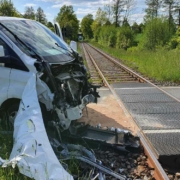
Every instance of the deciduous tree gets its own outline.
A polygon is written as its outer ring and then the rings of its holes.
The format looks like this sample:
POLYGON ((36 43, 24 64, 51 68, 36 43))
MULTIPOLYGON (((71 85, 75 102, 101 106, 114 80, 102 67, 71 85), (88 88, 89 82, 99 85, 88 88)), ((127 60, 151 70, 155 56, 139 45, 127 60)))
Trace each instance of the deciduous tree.
POLYGON ((161 47, 165 45, 170 40, 173 35, 173 30, 171 30, 171 28, 169 32, 169 27, 168 20, 165 18, 156 18, 149 20, 146 24, 144 31, 144 38, 142 44, 143 42, 143 47, 147 48, 148 49, 153 50, 157 48, 155 47, 161 47))
POLYGON ((125 1, 123 0, 113 0, 112 8, 113 12, 114 23, 117 28, 120 24, 123 18, 122 12, 125 10, 123 9, 125 4, 125 1))
POLYGON ((54 27, 52 23, 50 22, 49 22, 45 25, 50 29, 52 30, 50 31, 54 31, 54 27))
POLYGON ((98 24, 102 26, 103 25, 108 21, 107 14, 107 13, 100 8, 98 8, 98 9, 95 16, 95 20, 98 24))
POLYGON ((17 11, 14 6, 13 2, 10 0, 0 0, 0 15, 3 16, 14 16, 18 17, 22 15, 18 12, 17 11))
POLYGON ((173 16, 175 11, 176 0, 163 0, 163 6, 168 13, 168 15, 169 29, 168 27, 169 31, 171 31, 173 26, 174 31, 175 33, 175 25, 173 16))
POLYGON ((158 16, 159 10, 161 6, 162 1, 160 0, 146 0, 145 2, 147 6, 147 8, 145 10, 146 14, 145 19, 146 21, 150 19, 157 18, 158 16))
POLYGON ((46 16, 42 8, 40 7, 38 7, 36 14, 36 20, 43 24, 46 24, 47 22, 46 16))
POLYGON ((77 40, 78 33, 79 27, 79 22, 77 18, 75 13, 74 12, 73 7, 71 6, 72 5, 68 6, 65 5, 61 7, 60 12, 59 12, 57 17, 56 20, 60 25, 61 29, 62 27, 64 38, 66 39, 73 40, 77 40))
POLYGON ((35 12, 33 7, 26 7, 24 15, 24 18, 31 19, 33 19, 34 21, 35 17, 35 12))
POLYGON ((91 14, 89 14, 84 17, 83 18, 81 24, 81 28, 83 35, 86 39, 89 39, 93 37, 93 32, 91 28, 91 26, 94 20, 93 19, 93 15, 91 14))

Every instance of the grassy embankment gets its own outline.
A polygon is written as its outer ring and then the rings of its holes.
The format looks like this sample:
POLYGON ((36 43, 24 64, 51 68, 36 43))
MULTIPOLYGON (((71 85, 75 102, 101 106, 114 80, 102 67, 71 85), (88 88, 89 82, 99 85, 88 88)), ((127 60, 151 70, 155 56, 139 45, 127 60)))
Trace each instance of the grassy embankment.
POLYGON ((113 56, 119 59, 121 59, 124 64, 132 68, 143 75, 144 75, 152 79, 155 79, 159 81, 169 81, 173 82, 180 83, 180 50, 170 50, 170 51, 163 49, 159 49, 155 51, 144 51, 146 50, 141 51, 136 49, 131 48, 131 51, 129 50, 126 51, 124 50, 112 48, 101 45, 95 42, 91 42, 91 44, 99 48, 113 56))

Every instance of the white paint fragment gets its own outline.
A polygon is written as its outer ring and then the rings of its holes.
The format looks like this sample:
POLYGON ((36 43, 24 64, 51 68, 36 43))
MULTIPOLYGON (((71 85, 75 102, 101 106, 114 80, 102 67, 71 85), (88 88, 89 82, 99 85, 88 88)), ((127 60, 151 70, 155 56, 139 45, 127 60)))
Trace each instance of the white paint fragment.
POLYGON ((41 111, 38 100, 36 88, 36 77, 33 73, 28 81, 23 93, 22 98, 17 116, 15 120, 14 127, 14 145, 9 160, 7 161, 0 159, 0 164, 2 164, 2 167, 13 166, 17 165, 21 173, 27 176, 36 180, 73 180, 73 178, 70 174, 66 172, 58 160, 51 146, 47 136, 42 117, 41 111))

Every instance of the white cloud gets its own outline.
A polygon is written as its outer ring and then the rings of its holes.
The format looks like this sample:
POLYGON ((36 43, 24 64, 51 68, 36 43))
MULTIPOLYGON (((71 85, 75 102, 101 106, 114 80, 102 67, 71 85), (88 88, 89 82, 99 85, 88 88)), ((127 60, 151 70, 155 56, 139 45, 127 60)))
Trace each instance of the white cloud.
POLYGON ((60 4, 56 4, 50 7, 54 8, 60 8, 64 5, 68 5, 66 6, 72 5, 71 2, 64 2, 60 4))
POLYGON ((132 23, 137 22, 139 24, 143 22, 143 19, 145 15, 145 13, 138 13, 130 15, 129 20, 130 18, 130 24, 134 24, 132 23))
POLYGON ((45 12, 46 16, 52 16, 52 14, 50 13, 46 13, 45 12))
MULTIPOLYGON (((48 6, 48 12, 50 12, 54 15, 56 14, 54 13, 64 5, 72 5, 76 15, 77 15, 77 17, 81 22, 82 17, 88 14, 91 14, 95 16, 96 12, 99 7, 103 8, 105 4, 108 4, 113 2, 113 0, 74 0, 65 0, 67 1, 61 0, 35 0, 33 1, 40 2, 44 2, 45 5, 45 2, 51 3, 51 6, 48 6)), ((136 3, 135 4, 130 14, 131 14, 129 18, 131 22, 132 23, 136 21, 136 22, 141 23, 143 20, 144 14, 144 10, 146 6, 145 1, 146 0, 135 0, 136 3)), ((48 16, 51 17, 53 16, 48 16)))
POLYGON ((36 1, 49 2, 56 3, 60 3, 64 1, 61 0, 34 0, 36 1))
POLYGON ((56 4, 50 7, 54 8, 61 8, 62 6, 62 4, 56 4))
POLYGON ((50 2, 56 4, 52 6, 54 7, 59 7, 60 4, 66 5, 81 6, 87 6, 85 7, 94 6, 92 7, 97 6, 99 7, 110 2, 112 0, 108 1, 110 0, 97 0, 99 1, 95 0, 77 0, 79 1, 75 0, 66 0, 65 2, 62 0, 35 0, 35 1, 50 2), (56 5, 57 3, 57 6, 56 5))
POLYGON ((92 14, 95 15, 95 14, 97 10, 96 9, 88 8, 78 8, 76 12, 74 13, 79 15, 81 14, 82 15, 92 14))
POLYGON ((23 6, 28 7, 33 7, 37 6, 37 4, 29 3, 28 3, 23 6))

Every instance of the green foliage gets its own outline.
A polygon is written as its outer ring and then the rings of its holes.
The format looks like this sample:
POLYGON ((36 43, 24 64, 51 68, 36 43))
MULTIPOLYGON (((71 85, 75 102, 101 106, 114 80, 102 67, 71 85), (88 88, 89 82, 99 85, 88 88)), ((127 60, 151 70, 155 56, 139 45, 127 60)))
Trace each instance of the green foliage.
POLYGON ((10 0, 0 0, 0 16, 8 16, 21 17, 21 14, 18 12, 17 11, 14 6, 12 1, 10 0))
POLYGON ((124 10, 126 3, 126 1, 120 0, 113 0, 112 8, 112 12, 114 19, 114 23, 113 24, 117 27, 119 27, 122 15, 122 13, 124 10))
POLYGON ((110 47, 115 47, 116 43, 116 40, 117 28, 115 28, 115 27, 111 25, 112 26, 103 26, 100 28, 98 42, 101 44, 103 44, 110 47))
POLYGON ((98 9, 95 16, 95 20, 98 24, 102 26, 103 25, 108 21, 107 14, 107 13, 100 8, 98 8, 98 9))
POLYGON ((65 30, 65 33, 63 34, 65 39, 73 40, 77 40, 77 36, 79 28, 79 22, 75 14, 72 6, 70 6, 72 5, 68 6, 65 5, 61 7, 60 11, 57 16, 56 21, 61 25, 59 26, 65 30))
POLYGON ((158 12, 162 2, 161 0, 146 0, 145 2, 147 6, 147 8, 145 10, 146 14, 145 19, 145 21, 153 19, 158 17, 158 12))
POLYGON ((51 31, 55 32, 55 30, 53 24, 50 22, 49 21, 46 25, 51 31))
POLYGON ((176 48, 180 49, 180 27, 179 27, 176 32, 176 33, 171 39, 168 45, 169 45, 170 49, 175 49, 176 48))
POLYGON ((95 19, 91 25, 91 27, 93 34, 94 39, 97 43, 98 39, 100 30, 101 27, 99 23, 98 23, 95 19))
POLYGON ((141 42, 143 38, 143 34, 141 33, 137 34, 134 34, 134 37, 133 46, 138 46, 140 42, 141 42))
POLYGON ((46 16, 42 8, 40 7, 38 7, 36 14, 36 20, 43 24, 46 24, 47 22, 46 16))
POLYGON ((125 25, 121 27, 117 28, 116 27, 112 25, 110 26, 105 26, 104 24, 104 26, 97 28, 96 33, 95 32, 94 37, 95 41, 103 45, 105 45, 109 47, 114 47, 119 48, 126 49, 132 45, 133 41, 133 32, 130 27, 125 25))
POLYGON ((116 41, 116 37, 117 39, 116 35, 116 31, 114 28, 110 33, 108 40, 108 46, 111 47, 115 47, 116 41))
POLYGON ((33 7, 26 7, 24 15, 24 18, 30 19, 34 20, 35 18, 35 12, 33 7))
MULTIPOLYGON (((25 175, 20 174, 18 169, 17 167, 14 169, 11 167, 4 168, 0 167, 0 180, 30 180, 30 178, 23 176, 25 175)), ((4 159, 9 159, 10 154, 13 146, 13 142, 12 135, 6 135, 0 134, 0 140, 1 144, 0 149, 0 157, 2 157, 4 159)))
POLYGON ((104 25, 110 25, 110 21, 109 23, 107 16, 107 12, 104 11, 100 8, 99 7, 96 13, 95 18, 95 19, 92 24, 91 27, 91 28, 93 32, 94 40, 97 41, 98 41, 99 31, 100 33, 100 27, 104 25))
POLYGON ((127 48, 131 46, 134 40, 133 32, 129 26, 121 26, 123 27, 119 28, 119 30, 117 34, 117 38, 116 47, 119 49, 123 49, 127 50, 127 48))
POLYGON ((92 25, 94 20, 93 19, 93 15, 91 14, 86 15, 82 20, 81 25, 81 30, 83 34, 83 35, 85 38, 86 39, 91 39, 93 36, 92 25))
POLYGON ((131 25, 132 30, 134 33, 135 34, 141 33, 142 31, 140 26, 135 22, 134 22, 132 26, 131 25))
POLYGON ((147 21, 145 27, 143 41, 141 42, 141 46, 144 48, 151 50, 155 50, 156 48, 161 46, 161 47, 165 46, 168 41, 169 41, 173 34, 174 29, 171 27, 169 27, 169 24, 167 19, 161 18, 154 18, 154 19, 147 21))

